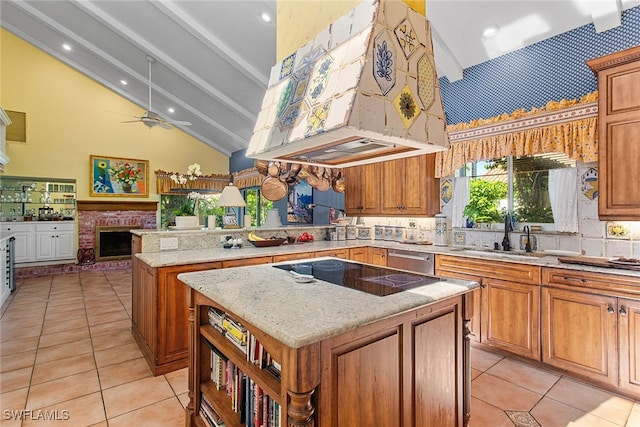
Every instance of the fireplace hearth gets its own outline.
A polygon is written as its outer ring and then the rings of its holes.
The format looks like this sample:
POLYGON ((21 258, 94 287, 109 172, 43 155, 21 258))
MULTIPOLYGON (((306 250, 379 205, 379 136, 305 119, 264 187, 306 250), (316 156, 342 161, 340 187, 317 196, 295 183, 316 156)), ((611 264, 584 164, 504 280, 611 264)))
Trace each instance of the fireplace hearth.
POLYGON ((126 226, 96 226, 96 232, 95 241, 96 245, 95 252, 95 261, 104 261, 126 259, 130 258, 131 254, 131 229, 139 229, 144 228, 140 225, 130 225, 126 226))

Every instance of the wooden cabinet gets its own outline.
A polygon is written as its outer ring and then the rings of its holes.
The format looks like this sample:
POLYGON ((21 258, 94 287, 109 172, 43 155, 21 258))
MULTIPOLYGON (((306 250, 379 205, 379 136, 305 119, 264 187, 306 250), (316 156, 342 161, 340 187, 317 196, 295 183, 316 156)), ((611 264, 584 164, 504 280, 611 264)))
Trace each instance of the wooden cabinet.
POLYGON ((315 257, 335 257, 344 259, 348 259, 349 257, 349 250, 347 249, 330 249, 332 250, 328 250, 316 251, 314 254, 315 257))
POLYGON ((273 262, 276 263, 281 262, 298 260, 311 258, 313 257, 313 253, 309 252, 310 253, 304 252, 306 253, 298 253, 278 255, 274 255, 273 258, 273 262))
POLYGON ((237 267, 255 265, 266 264, 272 262, 272 256, 265 256, 263 257, 257 257, 222 261, 222 267, 225 268, 237 267))
POLYGON ((613 386, 636 399, 640 397, 640 288, 636 277, 548 268, 543 271, 542 305, 543 345, 543 362, 574 373, 600 384, 613 386))
POLYGON ((637 396, 640 396, 640 300, 622 298, 618 300, 618 316, 619 322, 618 327, 620 360, 619 361, 620 372, 619 379, 619 386, 637 396))
POLYGON ((539 304, 540 295, 539 286, 489 278, 483 278, 482 284, 483 290, 481 297, 481 342, 535 360, 540 360, 540 338, 539 329, 540 325, 539 316, 540 311, 539 304))
POLYGON ((231 410, 232 398, 222 390, 217 390, 211 378, 211 350, 207 342, 237 366, 275 401, 280 405, 282 412, 280 427, 293 426, 303 427, 384 426, 441 426, 462 427, 467 416, 465 394, 470 384, 468 372, 469 361, 465 353, 469 349, 463 344, 464 295, 417 308, 370 323, 356 329, 297 348, 291 348, 261 331, 259 327, 232 314, 264 347, 282 366, 280 379, 246 361, 246 356, 208 323, 209 306, 229 312, 215 301, 191 289, 189 299, 194 321, 191 326, 191 364, 189 385, 191 400, 187 408, 187 426, 205 426, 200 417, 201 401, 207 399, 228 427, 244 426, 239 413, 231 410))
POLYGON ((387 266, 387 249, 381 248, 367 247, 366 256, 366 263, 382 266, 387 266))
POLYGON ((181 273, 221 268, 223 263, 219 262, 155 268, 138 261, 131 265, 135 268, 133 273, 132 294, 132 333, 154 375, 159 375, 186 367, 188 363, 188 314, 186 297, 187 290, 184 284, 177 280, 177 275, 181 273))
POLYGON ((617 384, 616 365, 616 300, 612 297, 600 296, 576 291, 544 287, 542 291, 543 345, 542 361, 550 365, 615 385, 617 384))
POLYGON ((434 215, 440 211, 439 194, 439 179, 433 178, 435 161, 435 154, 430 154, 382 162, 382 177, 381 214, 388 215, 434 215))
POLYGON ((364 165, 351 167, 345 169, 346 182, 345 183, 345 210, 348 216, 358 216, 375 215, 380 213, 380 197, 381 167, 381 163, 373 163, 364 165))
POLYGON ((435 154, 429 154, 353 167, 345 169, 346 176, 345 209, 348 215, 356 216, 397 215, 411 215, 432 216, 440 211, 439 192, 439 179, 434 178, 435 154))
POLYGON ((387 249, 383 248, 365 247, 360 247, 356 248, 349 248, 349 255, 348 259, 353 261, 383 266, 387 266, 387 249))
POLYGON ((640 146, 637 142, 640 137, 640 47, 636 47, 588 61, 588 65, 598 75, 598 178, 599 182, 598 197, 599 218, 605 220, 640 220, 640 188, 637 184, 640 180, 640 170, 637 166, 637 161, 640 157, 640 146))
POLYGON ((474 315, 470 327, 474 340, 535 360, 540 360, 540 319, 539 294, 540 267, 530 265, 442 255, 436 255, 436 275, 454 278, 478 281, 481 285, 481 294, 475 301, 474 315))

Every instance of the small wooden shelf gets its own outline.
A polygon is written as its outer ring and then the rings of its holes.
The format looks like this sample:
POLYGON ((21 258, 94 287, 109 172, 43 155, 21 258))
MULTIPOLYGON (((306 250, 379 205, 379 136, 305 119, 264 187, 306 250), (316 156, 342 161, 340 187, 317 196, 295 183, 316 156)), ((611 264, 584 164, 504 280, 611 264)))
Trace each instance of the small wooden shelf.
POLYGON ((282 406, 283 404, 281 393, 281 383, 275 376, 265 369, 261 369, 254 364, 246 360, 246 354, 241 351, 232 343, 209 324, 200 325, 200 332, 203 337, 216 347, 257 384, 275 401, 282 406))
MULTIPOLYGON (((218 390, 213 382, 214 381, 207 381, 200 384, 200 391, 207 396, 207 398, 215 408, 215 410, 224 421, 226 425, 230 427, 235 426, 244 426, 245 424, 239 422, 239 414, 233 411, 231 407, 231 399, 224 390, 218 390)), ((197 408, 199 413, 201 409, 197 408)))

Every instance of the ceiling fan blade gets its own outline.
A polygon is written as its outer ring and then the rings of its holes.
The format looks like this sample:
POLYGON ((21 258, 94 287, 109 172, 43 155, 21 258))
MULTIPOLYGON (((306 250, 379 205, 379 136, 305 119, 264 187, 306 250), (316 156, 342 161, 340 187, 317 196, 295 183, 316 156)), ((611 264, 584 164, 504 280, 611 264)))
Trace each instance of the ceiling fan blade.
POLYGON ((165 129, 171 129, 173 128, 169 125, 163 122, 159 121, 158 120, 157 125, 165 129))
POLYGON ((170 124, 177 125, 190 126, 191 124, 192 123, 188 121, 170 120, 166 120, 165 122, 170 124))

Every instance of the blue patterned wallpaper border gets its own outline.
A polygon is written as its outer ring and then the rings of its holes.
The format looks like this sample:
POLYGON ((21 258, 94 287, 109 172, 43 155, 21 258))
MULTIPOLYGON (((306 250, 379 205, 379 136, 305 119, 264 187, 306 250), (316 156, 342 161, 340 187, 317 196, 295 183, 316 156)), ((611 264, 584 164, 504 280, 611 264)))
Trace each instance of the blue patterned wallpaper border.
POLYGON ((623 12, 622 23, 619 27, 597 34, 592 23, 542 41, 464 70, 463 79, 452 83, 443 77, 439 79, 444 107, 448 124, 467 122, 480 118, 488 118, 523 108, 528 110, 534 107, 541 107, 551 100, 571 99, 578 98, 597 89, 597 79, 584 61, 632 47, 640 44, 640 5, 623 12))

